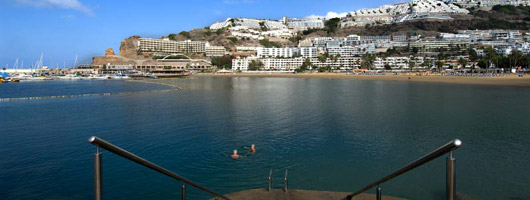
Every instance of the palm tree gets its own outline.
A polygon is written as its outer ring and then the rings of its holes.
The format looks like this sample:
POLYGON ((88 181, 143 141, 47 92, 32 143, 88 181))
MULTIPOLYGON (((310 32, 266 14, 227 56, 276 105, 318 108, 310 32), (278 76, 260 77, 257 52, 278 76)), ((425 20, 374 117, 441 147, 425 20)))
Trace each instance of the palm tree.
POLYGON ((409 61, 408 66, 411 73, 412 71, 412 70, 415 66, 416 68, 416 61, 415 63, 416 58, 413 56, 412 56, 409 61))
POLYGON ((430 69, 431 65, 432 65, 430 60, 425 60, 421 65, 422 67, 426 69, 430 69))
POLYGON ((513 66, 517 67, 517 64, 521 61, 523 56, 522 52, 517 50, 513 50, 508 56, 510 63, 510 72, 513 68, 513 66))
POLYGON ((443 69, 444 62, 440 60, 439 59, 436 63, 437 68, 439 71, 441 73, 443 69))
MULTIPOLYGON (((484 51, 486 55, 486 59, 488 62, 487 68, 487 72, 489 72, 489 69, 491 65, 494 61, 496 61, 498 56, 496 51, 493 48, 489 47, 487 48, 485 48, 484 51)), ((495 66, 497 66, 496 64, 495 66)))
POLYGON ((476 62, 478 60, 478 56, 476 51, 475 50, 470 48, 469 51, 469 59, 472 63, 471 68, 471 73, 472 75, 475 68, 476 62))
POLYGON ((375 56, 372 54, 368 54, 368 53, 364 55, 362 59, 363 60, 363 64, 368 68, 366 69, 372 70, 373 64, 373 63, 375 60, 375 56))
POLYGON ((468 62, 466 59, 461 57, 458 61, 458 62, 462 67, 463 70, 465 70, 465 68, 468 62))

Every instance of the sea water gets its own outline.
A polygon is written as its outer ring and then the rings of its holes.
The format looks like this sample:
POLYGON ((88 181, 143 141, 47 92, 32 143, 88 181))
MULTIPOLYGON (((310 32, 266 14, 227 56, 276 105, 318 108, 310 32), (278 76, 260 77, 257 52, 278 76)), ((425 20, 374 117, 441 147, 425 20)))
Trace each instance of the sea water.
MULTIPOLYGON (((353 192, 405 165, 455 138, 463 140, 463 146, 454 152, 457 162, 457 191, 459 195, 479 199, 495 199, 530 198, 530 122, 530 89, 521 87, 382 81, 329 79, 236 77, 231 78, 191 78, 159 81, 176 85, 183 89, 169 92, 34 100, 21 100, 0 102, 0 199, 93 199, 93 158, 96 148, 87 142, 90 136, 97 136, 211 189, 224 194, 249 189, 267 187, 269 170, 273 169, 273 188, 282 188, 285 170, 289 170, 289 188, 302 189, 353 192), (242 154, 246 154, 245 146, 256 144, 257 153, 237 160, 230 159, 229 155, 236 148, 242 154)), ((182 183, 103 150, 103 194, 106 199, 179 199, 182 183)), ((54 82, 25 82, 0 85, 0 98, 157 90, 169 89, 163 85, 125 81, 60 81, 54 82)), ((445 199, 445 160, 444 156, 381 185, 383 194, 413 199, 445 199)), ((207 199, 211 195, 188 186, 188 199, 207 199)))

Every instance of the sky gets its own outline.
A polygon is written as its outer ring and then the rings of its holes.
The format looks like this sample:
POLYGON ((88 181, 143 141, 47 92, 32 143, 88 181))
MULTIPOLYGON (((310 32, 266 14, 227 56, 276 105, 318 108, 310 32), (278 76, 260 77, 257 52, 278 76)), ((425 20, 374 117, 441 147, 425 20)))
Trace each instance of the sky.
POLYGON ((43 53, 43 64, 53 68, 72 67, 77 54, 79 64, 89 64, 93 56, 102 56, 107 48, 113 48, 117 55, 121 41, 129 36, 138 35, 144 37, 159 38, 165 35, 208 26, 218 21, 223 21, 229 17, 243 17, 265 19, 280 19, 285 16, 293 18, 301 18, 311 16, 332 16, 364 8, 374 8, 386 4, 394 4, 400 0, 303 0, 163 0, 151 0, 147 1, 129 0, 0 0, 0 68, 7 67, 11 69, 18 58, 20 68, 23 60, 23 67, 28 68, 38 60, 43 53))

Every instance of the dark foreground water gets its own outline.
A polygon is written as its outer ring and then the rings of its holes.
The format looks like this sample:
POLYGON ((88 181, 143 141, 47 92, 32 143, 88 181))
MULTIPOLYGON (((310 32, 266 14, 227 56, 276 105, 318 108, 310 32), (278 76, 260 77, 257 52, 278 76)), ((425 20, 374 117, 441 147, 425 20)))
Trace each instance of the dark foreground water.
MULTIPOLYGON (((189 78, 177 80, 164 80, 181 86, 184 90, 161 93, 0 102, 0 199, 93 199, 93 175, 92 158, 95 148, 86 141, 90 136, 96 135, 216 191, 227 193, 254 188, 266 188, 269 170, 274 169, 274 187, 282 188, 284 170, 289 169, 290 188, 341 191, 354 191, 366 185, 455 138, 463 140, 463 146, 454 153, 457 159, 457 191, 461 194, 483 199, 530 199, 530 88, 514 87, 374 81, 278 78, 189 78), (243 151, 244 145, 256 144, 258 154, 235 161, 227 157, 234 148, 243 151)), ((181 183, 104 151, 104 196, 108 199, 178 199, 181 183)), ((0 84, 0 98, 47 95, 167 89, 160 85, 119 81, 79 81, 72 82, 0 84)), ((414 199, 445 199, 445 158, 441 158, 382 185, 384 194, 414 199)), ((188 187, 188 199, 209 198, 207 194, 188 187)))

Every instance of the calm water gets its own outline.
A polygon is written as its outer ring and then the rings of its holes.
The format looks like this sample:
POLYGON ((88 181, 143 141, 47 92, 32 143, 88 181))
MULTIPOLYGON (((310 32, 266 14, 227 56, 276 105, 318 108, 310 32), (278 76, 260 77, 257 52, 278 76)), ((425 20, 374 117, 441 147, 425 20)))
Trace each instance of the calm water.
MULTIPOLYGON (((96 149, 86 141, 93 134, 221 193, 227 193, 253 188, 266 188, 269 170, 274 169, 274 187, 282 188, 284 170, 289 169, 290 188, 341 191, 354 191, 366 185, 455 138, 460 138, 464 144, 455 154, 457 161, 457 192, 482 199, 530 198, 530 123, 530 88, 447 84, 346 80, 275 78, 189 78, 176 80, 164 80, 181 86, 184 90, 162 93, 0 102, 0 199, 92 199, 93 187, 92 156, 96 149), (243 151, 244 145, 256 144, 258 154, 235 161, 227 157, 234 148, 243 151)), ((104 151, 104 196, 110 199, 179 199, 181 183, 104 151)), ((43 82, 0 85, 0 98, 10 97, 166 89, 161 85, 118 81, 79 81, 75 82, 43 82)), ((384 194, 414 199, 443 199, 445 194, 445 158, 441 158, 382 185, 384 194)), ((208 198, 208 194, 189 188, 188 199, 208 198)))

